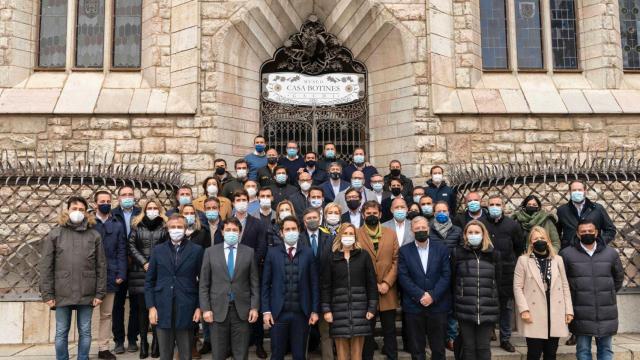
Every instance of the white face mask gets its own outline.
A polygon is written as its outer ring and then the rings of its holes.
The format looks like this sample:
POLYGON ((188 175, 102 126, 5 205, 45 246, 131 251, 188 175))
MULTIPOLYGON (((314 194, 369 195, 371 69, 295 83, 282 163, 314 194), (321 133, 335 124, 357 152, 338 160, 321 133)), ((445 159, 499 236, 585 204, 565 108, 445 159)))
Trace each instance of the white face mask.
POLYGON ((249 196, 252 197, 256 196, 257 192, 256 188, 251 187, 246 189, 249 196))
POLYGON ((326 220, 327 224, 332 225, 337 225, 340 221, 340 215, 336 214, 327 214, 326 216, 326 220))
POLYGON ((349 236, 342 236, 341 238, 341 242, 343 246, 348 247, 352 247, 355 242, 355 236, 347 235, 349 236))
POLYGON ((247 174, 247 170, 245 169, 239 169, 237 170, 236 171, 237 177, 243 179, 241 178, 246 178, 247 174))
POLYGON ((306 192, 307 191, 310 189, 311 185, 311 183, 309 182, 301 182, 300 185, 301 190, 306 192))
POLYGON ((248 207, 248 202, 244 201, 240 202, 236 202, 234 205, 234 207, 237 212, 244 213, 247 211, 248 207))
POLYGON ((148 219, 153 220, 159 216, 159 210, 147 210, 146 213, 147 218, 150 218, 148 219))
POLYGON ((292 215, 291 212, 284 210, 285 211, 280 211, 279 216, 280 220, 284 220, 285 218, 290 216, 292 215))
POLYGON ((432 181, 437 184, 441 183, 443 179, 443 175, 441 174, 433 174, 432 177, 432 181))
POLYGON ((218 187, 214 185, 210 185, 208 186, 207 187, 207 191, 208 195, 212 196, 216 196, 218 192, 218 187))
POLYGON ((70 221, 74 224, 78 224, 81 223, 84 219, 84 213, 80 211, 72 211, 69 213, 69 217, 70 221))
POLYGON ((169 229, 169 235, 172 241, 173 242, 177 242, 181 240, 184 237, 185 231, 184 229, 169 229))
POLYGON ((272 203, 270 198, 260 198, 259 200, 261 208, 266 209, 270 208, 272 203))

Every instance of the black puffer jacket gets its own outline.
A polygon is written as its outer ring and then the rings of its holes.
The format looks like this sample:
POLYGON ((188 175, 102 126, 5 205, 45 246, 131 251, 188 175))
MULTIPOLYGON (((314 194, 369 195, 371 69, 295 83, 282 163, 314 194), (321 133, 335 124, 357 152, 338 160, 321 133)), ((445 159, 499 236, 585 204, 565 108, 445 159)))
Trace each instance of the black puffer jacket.
POLYGON ((618 317, 616 293, 622 286, 624 273, 618 252, 614 249, 606 245, 602 239, 598 239, 594 256, 589 256, 579 243, 573 246, 565 248, 560 253, 564 261, 567 277, 570 287, 574 312, 574 318, 569 327, 573 334, 599 337, 608 336, 616 334, 618 327, 618 317))
POLYGON ((429 238, 430 241, 437 241, 447 246, 450 251, 461 244, 462 236, 462 229, 454 224, 450 229, 444 238, 436 229, 432 223, 430 227, 429 238))
POLYGON ((129 292, 132 294, 143 294, 146 274, 143 267, 149 260, 154 245, 164 242, 168 239, 168 234, 165 228, 163 219, 159 217, 151 221, 145 216, 141 222, 132 228, 128 243, 129 254, 132 258, 132 264, 129 268, 128 279, 129 292))
POLYGON ((492 248, 485 252, 460 245, 452 253, 451 257, 453 273, 452 278, 455 284, 455 290, 454 307, 456 318, 460 321, 474 322, 475 324, 490 323, 497 323, 499 316, 498 284, 500 284, 501 265, 499 252, 492 248))
POLYGON ((485 217, 481 219, 488 231, 495 249, 499 251, 502 269, 501 276, 501 282, 499 285, 499 296, 505 298, 513 298, 513 281, 515 268, 518 257, 524 252, 525 246, 522 229, 518 222, 510 218, 502 216, 500 219, 496 220, 490 217, 485 217))
POLYGON ((378 297, 375 269, 369 254, 365 251, 357 249, 351 251, 350 260, 346 261, 342 252, 335 252, 330 255, 330 260, 327 266, 323 269, 321 281, 321 304, 323 313, 331 312, 333 316, 333 322, 330 328, 331 337, 347 338, 371 335, 371 323, 366 318, 366 312, 376 313, 378 297))

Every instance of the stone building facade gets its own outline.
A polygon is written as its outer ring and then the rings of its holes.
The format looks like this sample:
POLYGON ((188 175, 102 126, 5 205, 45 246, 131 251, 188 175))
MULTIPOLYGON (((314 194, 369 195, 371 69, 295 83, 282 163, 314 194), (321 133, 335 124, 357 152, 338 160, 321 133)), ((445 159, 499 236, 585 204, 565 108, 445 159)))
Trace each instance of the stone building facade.
MULTIPOLYGON (((547 55, 543 70, 519 71, 515 65, 504 71, 483 71, 480 11, 480 0, 142 0, 141 68, 131 71, 115 71, 107 66, 97 71, 80 71, 69 64, 59 72, 36 67, 40 0, 0 0, 0 148, 40 153, 84 152, 113 153, 117 159, 126 156, 148 164, 175 162, 181 165, 185 183, 196 185, 213 171, 213 159, 221 157, 231 162, 251 151, 253 137, 260 132, 260 68, 312 13, 367 67, 369 152, 370 162, 384 170, 391 159, 401 159, 405 173, 421 183, 428 175, 430 166, 475 161, 487 156, 510 158, 517 152, 572 152, 622 147, 640 149, 640 73, 624 70, 618 0, 576 0, 579 67, 574 71, 554 71, 547 55)), ((49 326, 37 326, 30 314, 47 313, 40 304, 0 302, 0 312, 16 318, 0 323, 1 342, 40 342, 51 340, 49 326)), ((543 1, 542 27, 549 25, 548 2, 543 1)), ((549 31, 543 31, 545 53, 550 53, 549 31)), ((509 27, 509 45, 515 45, 514 29, 509 27)), ((516 46, 509 46, 510 59, 516 59, 516 46)), ((514 0, 507 0, 507 10, 513 12, 514 0)))

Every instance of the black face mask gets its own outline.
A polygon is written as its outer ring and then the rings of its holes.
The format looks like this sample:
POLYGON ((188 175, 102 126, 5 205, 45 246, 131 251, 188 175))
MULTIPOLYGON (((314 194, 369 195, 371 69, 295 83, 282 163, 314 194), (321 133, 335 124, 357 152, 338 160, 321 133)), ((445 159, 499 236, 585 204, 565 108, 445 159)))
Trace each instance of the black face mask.
POLYGON ((347 203, 348 208, 353 211, 357 210, 360 206, 360 200, 348 200, 347 203))
POLYGON ((99 210, 102 214, 109 214, 111 210, 111 204, 101 204, 97 206, 99 210))
POLYGON ((371 227, 377 226, 379 223, 379 218, 376 216, 374 215, 370 215, 365 218, 365 224, 371 227))
POLYGON ((525 208, 525 212, 530 215, 532 215, 538 211, 539 211, 539 207, 537 206, 526 206, 525 208))
POLYGON ((580 237, 580 242, 586 245, 590 245, 594 243, 596 240, 596 235, 592 234, 585 234, 580 237))
POLYGON ((547 242, 543 240, 538 240, 533 243, 533 248, 536 252, 541 253, 545 253, 547 250, 547 242))
POLYGON ((276 164, 278 162, 278 158, 276 157, 268 157, 267 160, 268 163, 271 164, 276 164))
POLYGON ((407 212, 407 219, 411 220, 420 215, 420 212, 414 210, 407 212))
POLYGON ((428 231, 416 231, 414 235, 415 235, 415 240, 419 242, 423 243, 427 241, 429 237, 429 235, 428 231))
POLYGON ((335 180, 336 180, 340 179, 341 175, 339 172, 331 172, 330 175, 331 178, 335 180))
POLYGON ((217 167, 215 170, 215 174, 219 176, 224 175, 226 171, 225 168, 221 167, 217 167))
POLYGON ((308 160, 310 161, 306 161, 305 163, 307 167, 311 168, 315 167, 316 163, 316 161, 314 160, 308 160))
POLYGON ((397 188, 397 187, 395 188, 391 188, 391 192, 394 197, 396 197, 400 195, 402 191, 401 188, 397 188))
POLYGON ((393 177, 397 177, 400 176, 401 172, 401 169, 392 169, 391 168, 390 173, 393 177))

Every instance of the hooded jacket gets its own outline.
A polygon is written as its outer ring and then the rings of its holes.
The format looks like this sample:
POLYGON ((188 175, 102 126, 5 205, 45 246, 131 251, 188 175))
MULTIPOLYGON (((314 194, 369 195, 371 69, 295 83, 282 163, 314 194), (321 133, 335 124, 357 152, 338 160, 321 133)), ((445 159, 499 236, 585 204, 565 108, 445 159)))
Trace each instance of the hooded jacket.
POLYGON ((68 213, 64 212, 60 217, 58 223, 42 241, 42 257, 39 264, 40 276, 40 290, 43 301, 55 300, 57 307, 75 305, 91 305, 94 298, 103 299, 106 293, 107 269, 104 251, 100 234, 92 228, 95 224, 95 218, 90 214, 86 214, 84 220, 78 225, 71 223, 68 213))

